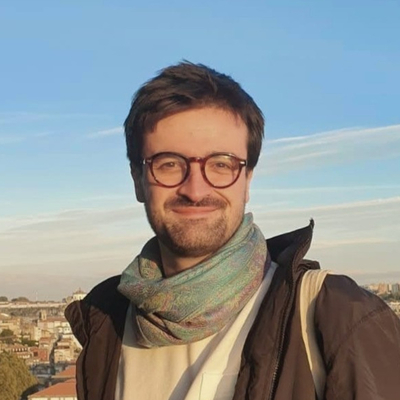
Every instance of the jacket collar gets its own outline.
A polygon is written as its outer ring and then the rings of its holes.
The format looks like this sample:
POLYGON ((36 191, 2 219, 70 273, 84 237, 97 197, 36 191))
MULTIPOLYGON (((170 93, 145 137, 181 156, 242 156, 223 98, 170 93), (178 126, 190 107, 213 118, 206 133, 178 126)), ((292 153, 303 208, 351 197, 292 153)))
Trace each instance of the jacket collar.
POLYGON ((306 254, 311 244, 314 225, 314 220, 311 218, 309 225, 299 229, 267 239, 267 247, 273 261, 282 266, 290 266, 299 264, 306 254))

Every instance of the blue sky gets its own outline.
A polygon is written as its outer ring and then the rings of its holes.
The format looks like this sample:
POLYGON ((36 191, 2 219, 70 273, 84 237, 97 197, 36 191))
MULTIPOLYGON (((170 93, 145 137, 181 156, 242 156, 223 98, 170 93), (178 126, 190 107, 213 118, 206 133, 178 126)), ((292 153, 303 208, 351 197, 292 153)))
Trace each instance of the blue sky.
POLYGON ((125 153, 122 125, 135 90, 160 69, 183 59, 203 63, 233 76, 251 94, 266 116, 266 139, 259 165, 256 170, 248 209, 268 237, 306 225, 310 216, 316 219, 315 239, 308 257, 319 259, 324 267, 350 275, 361 283, 383 280, 400 281, 400 119, 398 110, 400 102, 400 3, 396 1, 252 1, 173 1, 59 2, 40 1, 0 2, 1 93, 0 101, 0 295, 61 299, 80 287, 87 290, 101 279, 121 272, 151 235, 141 206, 135 200, 125 153))

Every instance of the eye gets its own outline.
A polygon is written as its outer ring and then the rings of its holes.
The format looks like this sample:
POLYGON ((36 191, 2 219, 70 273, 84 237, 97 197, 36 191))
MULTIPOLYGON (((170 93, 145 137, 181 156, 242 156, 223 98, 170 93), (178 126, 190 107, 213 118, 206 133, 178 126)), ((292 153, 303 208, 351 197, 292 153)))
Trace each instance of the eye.
POLYGON ((207 162, 206 167, 211 171, 219 172, 220 173, 233 171, 235 168, 235 164, 232 158, 228 156, 223 156, 217 155, 219 156, 211 157, 207 162))
POLYGON ((227 164, 229 163, 220 162, 221 161, 213 163, 213 167, 217 169, 231 169, 231 165, 227 164))
POLYGON ((158 166, 158 168, 165 169, 169 169, 177 167, 177 166, 176 162, 172 161, 167 161, 169 162, 165 162, 158 166))
POLYGON ((180 170, 185 168, 185 161, 175 156, 167 155, 161 155, 153 160, 153 168, 160 171, 165 172, 171 172, 180 170))

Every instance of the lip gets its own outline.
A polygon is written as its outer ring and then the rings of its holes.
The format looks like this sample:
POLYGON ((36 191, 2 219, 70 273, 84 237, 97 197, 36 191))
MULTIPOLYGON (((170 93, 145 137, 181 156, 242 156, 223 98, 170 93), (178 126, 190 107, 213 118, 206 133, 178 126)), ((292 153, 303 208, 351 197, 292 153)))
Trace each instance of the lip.
POLYGON ((183 207, 173 208, 172 211, 177 214, 187 217, 203 217, 208 215, 217 210, 219 209, 215 207, 196 207, 190 206, 192 207, 183 207))

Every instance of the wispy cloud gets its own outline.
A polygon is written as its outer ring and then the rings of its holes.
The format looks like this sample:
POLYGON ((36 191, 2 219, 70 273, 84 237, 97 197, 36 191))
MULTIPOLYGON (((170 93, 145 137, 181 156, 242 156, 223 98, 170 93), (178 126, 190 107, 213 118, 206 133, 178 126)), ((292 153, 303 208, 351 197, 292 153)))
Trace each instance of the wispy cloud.
POLYGON ((271 237, 306 225, 311 217, 315 219, 314 238, 307 258, 319 260, 323 268, 330 269, 336 272, 353 276, 353 271, 360 270, 354 276, 359 283, 370 282, 376 271, 389 276, 391 272, 398 271, 396 275, 400 282, 400 277, 398 261, 400 257, 400 197, 388 198, 312 207, 294 207, 265 211, 265 206, 254 210, 255 220, 267 237, 271 237))
MULTIPOLYGON (((306 224, 309 218, 314 218, 316 222, 314 248, 323 247, 333 247, 340 248, 346 244, 387 243, 400 242, 400 196, 391 198, 352 202, 322 206, 285 208, 266 211, 261 208, 254 211, 256 221, 268 236, 274 236, 284 231, 295 229, 306 224)), ((390 257, 390 263, 394 263, 395 258, 390 257)))
POLYGON ((51 118, 51 114, 44 113, 26 112, 19 111, 15 112, 1 112, 0 115, 0 124, 7 124, 20 123, 37 121, 45 119, 51 118))
POLYGON ((122 134, 124 131, 122 127, 116 127, 110 129, 102 130, 91 133, 88 134, 87 137, 92 138, 96 138, 110 136, 122 134))
MULTIPOLYGON (((26 277, 22 280, 33 292, 35 284, 39 291, 46 290, 38 277, 56 274, 55 283, 71 290, 86 283, 90 286, 104 277, 121 272, 153 234, 146 220, 143 205, 105 209, 75 209, 53 214, 34 215, 30 217, 10 218, 0 219, 0 269, 2 273, 2 282, 14 273, 26 277), (61 284, 65 277, 65 287, 61 284)), ((315 237, 309 257, 321 260, 325 267, 344 273, 357 268, 361 265, 364 273, 373 273, 378 262, 383 265, 382 271, 393 271, 398 269, 397 261, 400 257, 400 197, 388 198, 312 207, 297 207, 267 210, 261 203, 256 203, 252 209, 257 223, 267 238, 306 225, 311 216, 316 220, 315 237)), ((13 292, 17 291, 24 288, 20 284, 13 292)))
POLYGON ((376 191, 389 190, 400 190, 400 185, 364 185, 356 186, 326 186, 304 187, 291 187, 273 188, 275 187, 267 188, 256 188, 250 190, 251 194, 278 194, 282 195, 297 194, 305 193, 304 194, 327 192, 325 193, 350 192, 376 191))
POLYGON ((346 163, 363 160, 382 159, 400 157, 400 125, 394 125, 385 127, 369 128, 350 128, 320 133, 306 136, 290 137, 266 141, 257 174, 269 174, 301 168, 312 168, 325 165, 346 163))
POLYGON ((65 119, 88 118, 103 118, 106 116, 103 114, 87 113, 50 113, 34 112, 16 111, 14 112, 0 112, 0 124, 8 124, 32 122, 36 121, 56 119, 65 119))
POLYGON ((63 276, 67 275, 84 278, 90 276, 96 277, 114 274, 122 271, 125 267, 139 252, 144 243, 152 236, 152 232, 146 221, 142 205, 122 208, 98 210, 84 209, 71 210, 54 214, 37 215, 21 218, 5 218, 0 220, 0 268, 3 277, 12 274, 30 275, 34 273, 40 275, 51 275, 55 273, 63 276))
POLYGON ((122 201, 128 204, 132 204, 133 201, 134 203, 134 195, 132 194, 127 195, 106 193, 104 194, 94 195, 92 196, 84 197, 79 200, 82 203, 87 203, 111 201, 122 201))
POLYGON ((40 214, 26 217, 4 218, 0 218, 0 234, 11 234, 18 231, 29 231, 36 234, 45 233, 50 231, 57 230, 61 233, 69 232, 76 230, 82 232, 97 229, 103 225, 112 224, 116 224, 126 221, 133 221, 144 216, 143 207, 139 204, 134 206, 109 209, 76 209, 68 210, 53 214, 40 214))
POLYGON ((17 143, 24 141, 25 137, 21 135, 1 135, 0 138, 0 145, 5 145, 17 143))
MULTIPOLYGON (((0 266, 23 264, 25 261, 27 266, 33 262, 42 263, 43 267, 52 263, 68 260, 81 265, 84 260, 93 259, 110 261, 114 257, 120 258, 122 254, 128 258, 139 250, 146 239, 152 236, 142 205, 102 210, 71 210, 56 214, 40 215, 27 218, 10 218, 0 220, 0 251, 1 256, 0 266), (24 252, 19 251, 24 247, 24 252)), ((361 244, 366 245, 400 242, 400 197, 391 198, 314 207, 277 209, 265 211, 265 207, 254 207, 255 221, 262 229, 266 236, 271 236, 306 225, 310 216, 316 219, 316 234, 315 249, 330 248, 340 249, 347 245, 361 244)))
POLYGON ((12 134, 12 135, 8 134, 0 133, 0 145, 5 145, 24 142, 25 141, 34 138, 44 138, 52 135, 54 133, 49 131, 45 132, 44 130, 44 132, 31 133, 28 135, 16 134, 12 134))
POLYGON ((12 271, 2 272, 0 284, 0 293, 6 296, 10 299, 22 295, 26 296, 31 300, 60 300, 70 295, 79 288, 88 292, 91 288, 102 280, 121 272, 116 265, 114 270, 102 271, 96 271, 96 269, 91 263, 87 263, 83 266, 89 269, 88 273, 79 275, 68 269, 70 262, 63 265, 57 264, 58 269, 44 273, 39 272, 42 265, 30 264, 31 270, 21 273, 16 273, 12 271))
MULTIPOLYGON (((341 211, 355 209, 359 210, 366 209, 373 209, 385 206, 387 207, 390 206, 400 207, 400 196, 389 198, 381 198, 364 201, 358 201, 346 203, 338 204, 323 206, 317 206, 313 207, 301 208, 301 210, 306 211, 313 211, 313 212, 337 210, 341 211)), ((297 211, 299 208, 294 208, 291 210, 284 210, 285 213, 292 211, 297 211)))
POLYGON ((45 131, 43 132, 39 132, 32 134, 32 136, 37 138, 46 137, 50 136, 54 134, 54 132, 49 131, 45 131))

